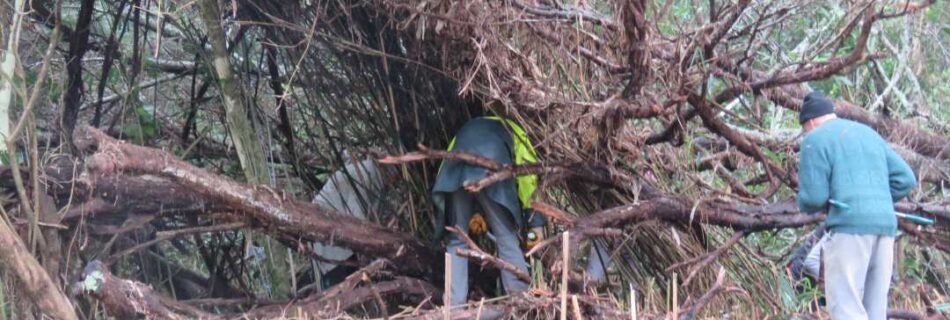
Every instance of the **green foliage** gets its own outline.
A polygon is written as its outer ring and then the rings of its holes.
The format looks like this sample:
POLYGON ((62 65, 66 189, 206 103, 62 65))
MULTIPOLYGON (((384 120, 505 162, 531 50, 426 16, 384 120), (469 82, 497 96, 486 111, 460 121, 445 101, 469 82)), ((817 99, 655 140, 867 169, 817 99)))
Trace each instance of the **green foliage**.
POLYGON ((130 122, 123 127, 123 134, 138 144, 143 144, 146 138, 154 137, 157 132, 158 125, 155 121, 154 114, 154 107, 149 105, 141 104, 137 104, 133 109, 136 121, 130 122))
MULTIPOLYGON (((38 78, 38 74, 36 70, 32 68, 25 68, 24 70, 25 76, 25 80, 24 82, 26 83, 27 87, 31 88, 36 85, 35 84, 38 78)), ((14 77, 13 79, 15 83, 21 83, 19 82, 17 77, 14 77)))
POLYGON ((137 116, 143 133, 147 136, 153 136, 156 132, 157 125, 155 121, 153 113, 154 111, 154 107, 149 105, 140 105, 135 109, 135 113, 137 116))
POLYGON ((120 68, 114 66, 110 70, 108 75, 106 79, 106 83, 107 87, 113 87, 118 85, 118 83, 122 77, 123 76, 121 72, 120 68))
POLYGON ((801 291, 797 293, 796 298, 797 304, 796 309, 807 313, 816 303, 818 301, 823 298, 823 289, 818 283, 809 278, 805 278, 799 283, 801 291))
POLYGON ((48 87, 47 91, 49 97, 56 97, 52 99, 57 99, 62 96, 63 92, 63 85, 59 83, 54 83, 56 84, 50 83, 48 80, 48 87))
POLYGON ((223 167, 225 176, 234 177, 242 177, 243 175, 243 170, 241 166, 238 162, 232 161, 233 162, 229 162, 225 163, 224 168, 223 167))

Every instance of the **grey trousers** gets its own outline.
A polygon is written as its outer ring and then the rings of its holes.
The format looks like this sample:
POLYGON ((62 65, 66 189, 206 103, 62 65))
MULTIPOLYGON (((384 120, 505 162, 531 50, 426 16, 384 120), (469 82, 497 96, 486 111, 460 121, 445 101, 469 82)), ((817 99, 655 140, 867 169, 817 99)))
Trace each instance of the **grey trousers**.
MULTIPOLYGON (((516 226, 511 216, 506 209, 493 201, 487 196, 481 193, 472 194, 464 190, 458 190, 451 194, 446 208, 448 221, 463 232, 468 232, 468 222, 476 208, 476 202, 482 209, 487 223, 495 239, 498 255, 501 259, 510 263, 522 270, 527 271, 527 263, 521 249, 516 226)), ((468 260, 456 254, 456 249, 466 247, 464 241, 453 233, 447 233, 447 250, 452 259, 451 305, 463 304, 467 301, 468 287, 468 260)), ((511 272, 501 271, 502 282, 506 292, 511 293, 527 290, 529 284, 518 279, 511 272)))
POLYGON ((824 281, 828 308, 832 319, 845 319, 854 320, 858 319, 879 320, 886 319, 888 294, 893 267, 893 252, 894 238, 889 236, 867 235, 856 235, 832 232, 824 245, 823 251, 825 274, 824 281))

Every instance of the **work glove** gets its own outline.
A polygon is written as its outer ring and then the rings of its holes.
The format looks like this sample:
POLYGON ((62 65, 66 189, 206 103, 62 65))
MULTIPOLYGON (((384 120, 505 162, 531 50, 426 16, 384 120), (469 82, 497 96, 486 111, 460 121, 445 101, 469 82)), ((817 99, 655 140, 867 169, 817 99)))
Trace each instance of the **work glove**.
POLYGON ((528 230, 525 237, 526 241, 525 240, 525 245, 527 250, 531 250, 533 248, 538 244, 544 240, 544 227, 535 227, 528 230))
POLYGON ((480 236, 485 234, 488 229, 487 224, 484 217, 481 213, 474 213, 471 217, 468 223, 469 230, 472 234, 480 236))

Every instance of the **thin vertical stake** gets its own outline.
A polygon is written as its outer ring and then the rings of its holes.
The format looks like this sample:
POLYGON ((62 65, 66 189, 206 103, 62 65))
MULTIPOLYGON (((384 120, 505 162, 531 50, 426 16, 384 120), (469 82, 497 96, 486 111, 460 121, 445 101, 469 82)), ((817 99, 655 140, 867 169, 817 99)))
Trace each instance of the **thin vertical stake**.
POLYGON ((287 254, 289 265, 291 280, 292 296, 295 297, 297 296, 297 284, 296 271, 295 273, 296 268, 293 254, 292 250, 288 247, 287 249, 287 254))
POLYGON ((572 294, 574 295, 571 295, 572 303, 573 310, 575 319, 579 320, 583 320, 583 318, 580 309, 578 298, 576 294, 572 294))
POLYGON ((673 274, 671 286, 672 286, 672 301, 673 317, 675 320, 678 316, 679 307, 678 304, 678 292, 677 277, 677 273, 674 272, 673 274))
POLYGON ((560 320, 567 320, 567 292, 568 286, 567 282, 569 275, 569 231, 565 231, 563 234, 562 243, 562 262, 561 295, 561 315, 560 320))
POLYGON ((447 253, 445 255, 445 271, 443 311, 443 316, 444 320, 450 320, 450 310, 452 298, 451 290, 452 278, 452 258, 451 254, 447 253))
POLYGON ((634 289, 632 284, 628 284, 629 286, 630 294, 631 316, 631 320, 637 320, 637 307, 636 296, 636 292, 634 289))
POLYGON ((480 300, 477 311, 476 315, 476 319, 482 319, 481 314, 482 316, 483 307, 485 302, 485 298, 483 296, 480 300))

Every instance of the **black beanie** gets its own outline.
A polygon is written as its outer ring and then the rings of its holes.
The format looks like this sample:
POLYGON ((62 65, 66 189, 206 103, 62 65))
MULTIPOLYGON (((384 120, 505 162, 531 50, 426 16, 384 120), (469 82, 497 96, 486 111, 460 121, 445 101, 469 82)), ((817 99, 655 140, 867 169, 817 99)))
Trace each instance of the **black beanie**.
POLYGON ((804 98, 800 112, 800 123, 803 124, 807 121, 824 115, 833 113, 834 106, 831 100, 818 91, 813 91, 804 98))

